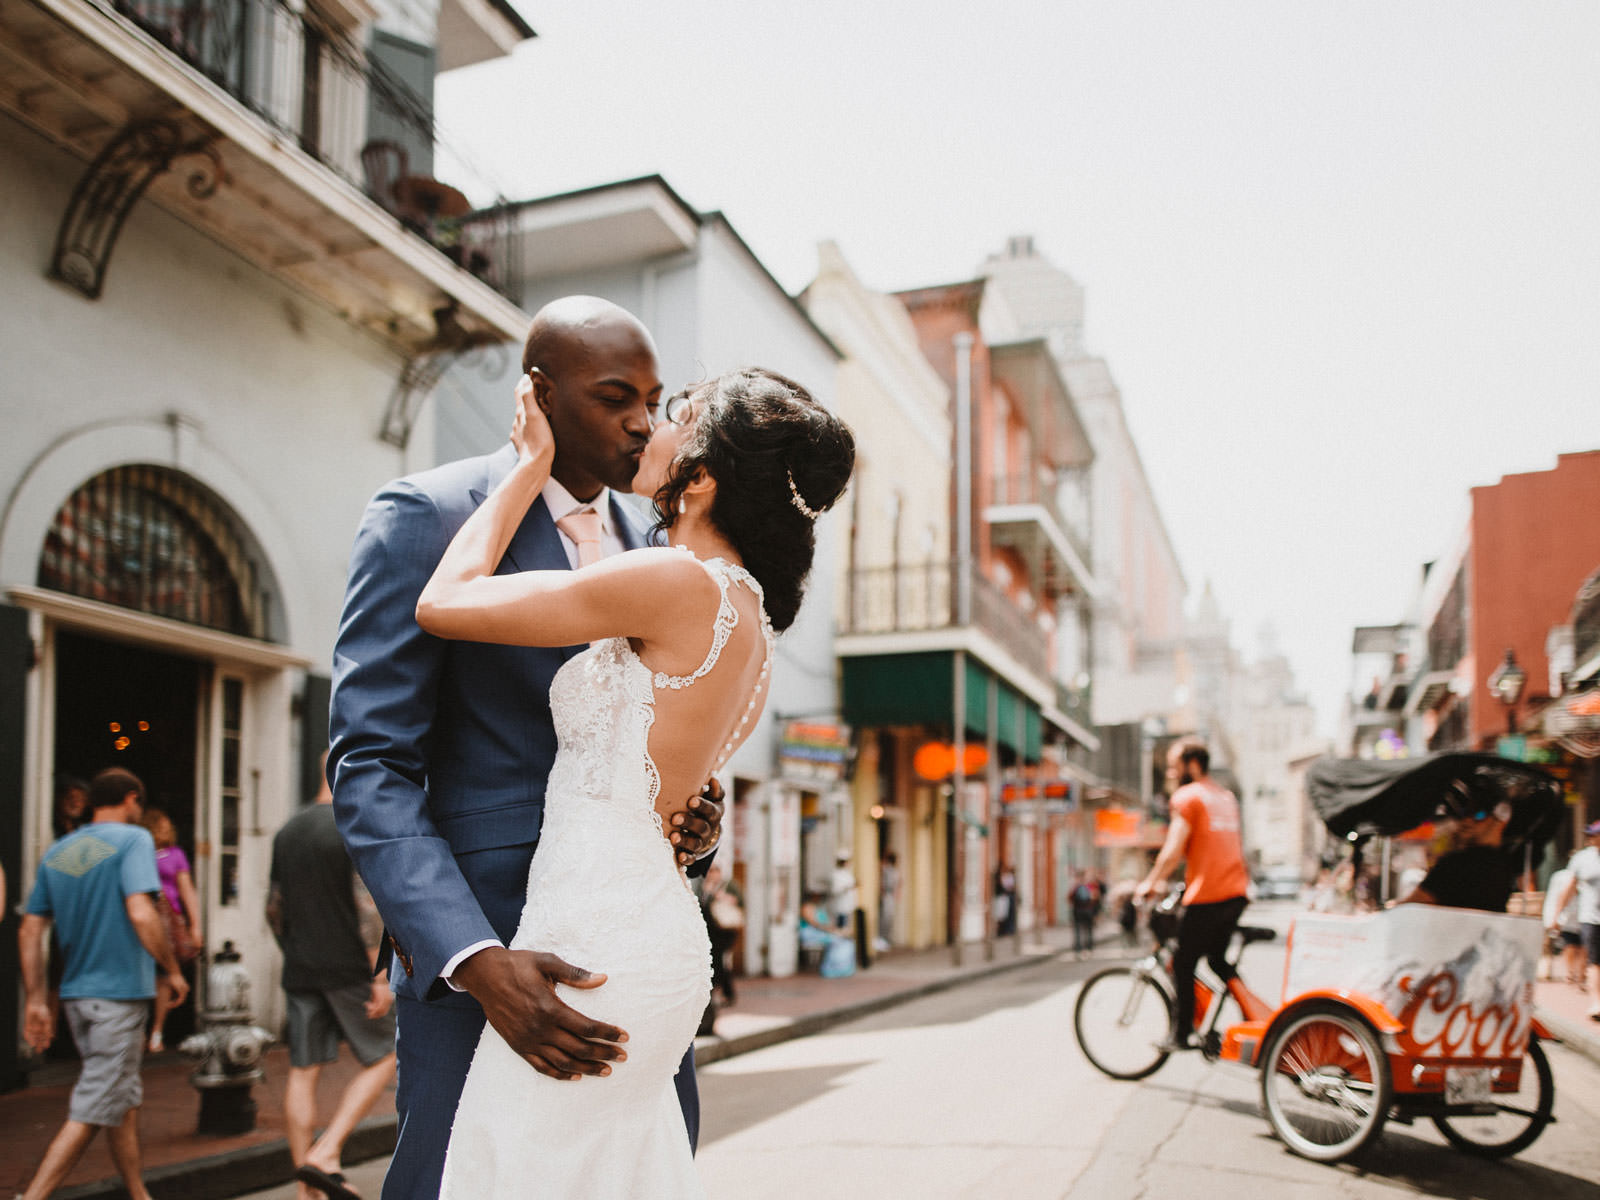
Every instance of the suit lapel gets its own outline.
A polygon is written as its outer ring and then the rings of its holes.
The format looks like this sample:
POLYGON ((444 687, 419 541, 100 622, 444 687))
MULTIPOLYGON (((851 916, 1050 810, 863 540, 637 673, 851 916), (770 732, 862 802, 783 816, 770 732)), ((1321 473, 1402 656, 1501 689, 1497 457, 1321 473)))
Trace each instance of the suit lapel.
MULTIPOLYGON (((496 574, 519 570, 554 569, 570 569, 570 564, 543 496, 536 498, 512 539, 496 574)), ((514 448, 508 445, 487 458, 483 490, 471 489, 474 506, 481 505, 486 497, 504 478, 515 464, 517 456, 514 448)))
MULTIPOLYGON (((505 574, 530 570, 570 570, 571 566, 545 499, 541 496, 536 498, 511 541, 496 573, 505 574)), ((515 464, 517 456, 514 448, 508 446, 487 458, 483 490, 469 489, 475 507, 481 505, 488 495, 504 478, 515 464)), ((554 648, 564 662, 586 648, 584 644, 554 648)), ((549 653, 548 649, 536 650, 532 653, 549 653)))
POLYGON ((632 508, 620 500, 613 491, 610 502, 613 523, 618 532, 618 537, 625 550, 634 550, 656 544, 656 539, 641 525, 632 508))

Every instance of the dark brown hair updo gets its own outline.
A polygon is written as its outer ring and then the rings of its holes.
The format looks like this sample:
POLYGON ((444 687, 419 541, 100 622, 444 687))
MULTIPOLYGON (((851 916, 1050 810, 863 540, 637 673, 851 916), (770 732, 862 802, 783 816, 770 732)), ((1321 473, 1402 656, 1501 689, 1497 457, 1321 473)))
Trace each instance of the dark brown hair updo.
POLYGON ((699 409, 662 486, 653 497, 658 529, 669 528, 679 500, 698 471, 704 470, 717 484, 710 512, 711 522, 739 553, 745 567, 763 588, 766 610, 775 630, 786 630, 795 620, 815 551, 814 519, 841 496, 854 466, 855 446, 852 431, 796 382, 766 369, 748 368, 721 375, 689 390, 699 409), (790 489, 794 491, 812 515, 802 512, 790 489))

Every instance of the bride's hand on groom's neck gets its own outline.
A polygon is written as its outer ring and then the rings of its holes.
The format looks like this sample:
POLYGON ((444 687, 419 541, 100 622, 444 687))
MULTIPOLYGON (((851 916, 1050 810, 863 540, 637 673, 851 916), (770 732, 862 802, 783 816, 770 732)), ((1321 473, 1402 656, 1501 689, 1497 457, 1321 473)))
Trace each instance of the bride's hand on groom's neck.
POLYGON ((563 1002, 555 992, 556 983, 586 990, 604 985, 606 977, 572 965, 552 954, 495 947, 479 951, 456 967, 451 978, 480 1002, 490 1023, 513 1049, 543 1075, 564 1080, 611 1074, 611 1063, 625 1061, 626 1033, 615 1026, 592 1020, 563 1002))

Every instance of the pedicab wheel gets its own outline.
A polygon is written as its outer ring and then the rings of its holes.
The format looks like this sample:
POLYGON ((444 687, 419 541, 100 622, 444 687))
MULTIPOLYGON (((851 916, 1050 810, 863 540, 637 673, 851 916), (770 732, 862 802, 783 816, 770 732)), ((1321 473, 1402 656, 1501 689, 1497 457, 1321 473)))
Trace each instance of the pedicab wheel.
POLYGON ((1122 1080, 1143 1079, 1159 1069, 1169 1056, 1156 1045, 1171 1035, 1173 999, 1147 972, 1127 967, 1114 967, 1101 971, 1086 981, 1079 993, 1074 1010, 1074 1028, 1080 1046, 1089 1062, 1108 1076, 1122 1080))
POLYGON ((1516 1093, 1496 1093, 1494 1098, 1500 1110, 1491 1116, 1436 1116, 1432 1122, 1451 1145, 1465 1152, 1484 1158, 1504 1158, 1518 1153, 1533 1143, 1552 1120, 1554 1096, 1553 1076, 1543 1049, 1536 1038, 1530 1039, 1524 1062, 1519 1089, 1516 1093))
POLYGON ((1393 1094, 1387 1060, 1374 1030, 1352 1010, 1337 1004, 1312 1004, 1295 1012, 1273 1035, 1262 1056, 1261 1080, 1263 1104, 1274 1132, 1293 1153, 1318 1162, 1335 1162, 1359 1152, 1378 1135, 1387 1117, 1393 1094))

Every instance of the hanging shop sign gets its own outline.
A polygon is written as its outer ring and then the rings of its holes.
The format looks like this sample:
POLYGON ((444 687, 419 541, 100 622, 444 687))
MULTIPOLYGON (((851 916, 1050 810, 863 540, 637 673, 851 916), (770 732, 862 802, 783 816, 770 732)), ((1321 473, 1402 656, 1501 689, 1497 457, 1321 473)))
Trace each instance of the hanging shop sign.
POLYGON ((838 783, 847 779, 853 756, 851 727, 841 723, 790 721, 784 724, 778 750, 779 771, 786 778, 838 783))
MULTIPOLYGON (((937 782, 950 778, 956 769, 956 754, 954 745, 948 742, 930 741, 919 747, 913 757, 913 769, 920 779, 930 782, 937 782)), ((980 773, 988 763, 988 752, 986 747, 979 743, 965 743, 963 760, 964 768, 960 773, 965 777, 980 773)))
POLYGON ((1137 846, 1140 841, 1141 815, 1135 810, 1113 807, 1094 810, 1094 842, 1097 847, 1123 846, 1137 846))
POLYGON ((1062 813, 1071 811, 1079 806, 1081 795, 1081 784, 1074 780, 1065 779, 1023 781, 1004 784, 1001 790, 1002 813, 1008 812, 1013 805, 1033 802, 1045 812, 1062 813))

